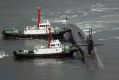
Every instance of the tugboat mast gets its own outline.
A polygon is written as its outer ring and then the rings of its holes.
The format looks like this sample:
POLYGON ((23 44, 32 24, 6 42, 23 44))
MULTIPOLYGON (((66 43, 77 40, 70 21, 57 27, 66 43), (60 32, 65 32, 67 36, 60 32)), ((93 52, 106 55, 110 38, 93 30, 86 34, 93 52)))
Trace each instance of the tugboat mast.
POLYGON ((38 23, 37 21, 38 30, 39 28, 40 21, 41 13, 41 8, 38 6, 37 12, 38 10, 38 17, 37 15, 38 23))
POLYGON ((48 48, 50 48, 50 44, 52 39, 51 28, 50 26, 48 29, 49 32, 48 37, 48 48))

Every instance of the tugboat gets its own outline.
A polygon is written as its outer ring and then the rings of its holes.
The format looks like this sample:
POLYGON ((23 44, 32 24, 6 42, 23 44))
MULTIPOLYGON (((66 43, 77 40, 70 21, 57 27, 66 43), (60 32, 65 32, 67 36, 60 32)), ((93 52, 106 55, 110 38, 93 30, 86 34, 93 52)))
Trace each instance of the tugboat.
POLYGON ((37 38, 47 38, 48 34, 48 30, 49 32, 48 28, 50 27, 51 28, 51 32, 53 35, 54 40, 55 39, 60 38, 58 39, 63 38, 63 36, 65 32, 69 32, 70 30, 69 29, 56 27, 55 28, 51 26, 50 21, 49 20, 45 20, 41 21, 41 9, 39 6, 37 10, 38 12, 38 18, 37 25, 31 26, 27 26, 22 33, 21 31, 20 31, 14 28, 12 29, 7 29, 2 31, 3 38, 16 38, 14 39, 19 38, 34 38, 32 39, 37 38))
POLYGON ((14 51, 13 53, 15 57, 19 58, 28 57, 26 58, 30 57, 34 57, 49 58, 64 57, 69 57, 73 56, 73 53, 78 50, 75 46, 67 45, 61 45, 61 43, 58 39, 56 40, 52 40, 52 37, 51 28, 49 28, 48 42, 48 46, 36 46, 35 45, 34 50, 30 51, 32 50, 26 50, 28 49, 14 51))

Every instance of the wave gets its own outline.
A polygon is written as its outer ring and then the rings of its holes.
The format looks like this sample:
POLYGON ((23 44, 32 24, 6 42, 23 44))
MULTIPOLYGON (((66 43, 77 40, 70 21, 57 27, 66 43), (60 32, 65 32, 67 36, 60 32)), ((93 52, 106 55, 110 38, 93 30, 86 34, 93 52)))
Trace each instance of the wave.
POLYGON ((119 28, 113 28, 111 29, 106 29, 109 30, 119 30, 119 28))
POLYGON ((119 28, 114 28, 110 29, 106 29, 100 30, 100 32, 103 31, 110 31, 119 30, 119 28))
MULTIPOLYGON (((60 12, 60 14, 55 13, 54 15, 57 15, 57 17, 54 17, 59 19, 59 18, 65 18, 67 16, 68 18, 74 18, 78 16, 87 16, 89 13, 80 10, 78 7, 77 9, 70 9, 70 10, 67 10, 63 12, 60 12), (59 17, 60 16, 60 17, 59 17)), ((52 13, 53 14, 53 13, 52 13)))
POLYGON ((78 9, 67 10, 63 13, 66 14, 77 14, 82 13, 83 15, 81 16, 87 16, 89 13, 82 11, 78 8, 78 9))
POLYGON ((73 9, 67 10, 63 13, 80 13, 78 12, 87 13, 85 12, 80 10, 80 8, 76 8, 78 9, 73 9))
POLYGON ((96 21, 99 23, 118 23, 119 21, 96 21))
MULTIPOLYGON (((64 23, 68 22, 65 20, 63 20, 67 17, 70 18, 74 18, 78 16, 79 15, 74 14, 76 15, 66 16, 68 15, 62 15, 59 17, 57 17, 49 19, 51 23, 52 22, 55 23, 56 22, 57 23, 61 23, 59 22, 64 23)), ((32 18, 31 20, 36 22, 37 20, 38 19, 32 18)))
POLYGON ((73 15, 69 17, 74 18, 78 16, 76 15, 73 15))
POLYGON ((89 21, 85 22, 81 22, 77 23, 77 25, 81 25, 86 24, 84 25, 91 24, 98 24, 102 22, 106 22, 104 21, 89 21))
POLYGON ((67 10, 63 13, 72 13, 72 10, 67 10))
POLYGON ((103 15, 105 16, 100 16, 103 17, 119 17, 119 15, 103 15))
POLYGON ((91 11, 99 12, 106 11, 114 10, 118 10, 119 8, 91 8, 91 11))
MULTIPOLYGON (((37 18, 32 18, 31 20, 36 22, 37 20, 37 18)), ((41 19, 41 23, 43 20, 45 19, 41 19)))
POLYGON ((101 3, 97 3, 92 5, 91 4, 91 8, 99 7, 103 7, 106 6, 101 3))
POLYGON ((41 59, 37 60, 34 60, 34 64, 40 66, 52 64, 62 64, 62 61, 54 59, 41 59))
POLYGON ((85 34, 89 34, 89 28, 92 27, 93 29, 93 34, 94 34, 103 30, 104 27, 100 25, 102 24, 100 24, 96 23, 84 22, 80 22, 82 23, 77 23, 78 27, 79 25, 80 27, 85 33, 85 34))
MULTIPOLYGON (((87 35, 89 35, 89 29, 83 29, 84 33, 87 35)), ((91 33, 94 34, 98 32, 94 31, 91 33)))
MULTIPOLYGON (((115 31, 115 30, 119 30, 119 28, 112 28, 112 29, 102 29, 102 30, 97 30, 97 31, 96 30, 94 34, 96 33, 102 32, 102 31, 115 31)), ((100 39, 100 40, 105 40, 105 39, 100 39)), ((111 39, 111 38, 108 38, 111 39)), ((107 39, 106 39, 107 40, 107 39)))
POLYGON ((33 21, 37 21, 37 19, 32 18, 31 20, 33 21))
MULTIPOLYGON (((77 9, 73 9, 67 10, 63 12, 54 12, 48 13, 49 17, 47 18, 51 21, 49 22, 59 22, 57 23, 62 22, 67 22, 64 20, 62 20, 66 18, 66 16, 71 19, 71 18, 75 18, 79 16, 83 17, 88 15, 89 13, 82 11, 78 8, 77 9)), ((36 22, 37 20, 37 18, 32 18, 31 20, 36 22)))
POLYGON ((74 18, 78 16, 79 15, 74 14, 76 15, 72 15, 68 16, 66 15, 62 15, 58 18, 54 18, 57 19, 67 18, 65 17, 70 18, 74 18))
POLYGON ((104 38, 102 38, 96 39, 102 41, 113 39, 119 39, 119 36, 117 36, 115 37, 104 38))
POLYGON ((91 6, 91 11, 100 12, 108 11, 113 10, 118 10, 119 8, 118 7, 108 8, 107 5, 105 5, 101 3, 97 3, 92 5, 91 6))
POLYGON ((94 24, 107 23, 119 23, 119 21, 117 20, 115 21, 90 21, 77 23, 77 25, 86 24, 94 24))
POLYGON ((119 37, 112 37, 112 39, 119 39, 119 37))
POLYGON ((92 5, 91 6, 91 11, 100 12, 106 11, 104 10, 106 9, 102 9, 106 6, 101 3, 97 3, 92 5))
POLYGON ((91 11, 100 12, 106 11, 107 10, 99 9, 91 9, 91 11))
POLYGON ((37 39, 30 40, 28 39, 24 41, 24 46, 28 48, 33 48, 33 46, 35 46, 39 44, 42 44, 39 46, 44 45, 45 46, 47 42, 46 40, 42 40, 41 38, 41 40, 37 39))
POLYGON ((79 26, 80 26, 80 28, 86 33, 84 34, 88 34, 90 26, 91 27, 93 28, 93 34, 98 33, 104 31, 112 31, 119 30, 119 27, 114 27, 116 28, 111 27, 109 28, 106 26, 104 26, 106 22, 107 23, 119 23, 119 21, 90 21, 86 22, 82 22, 76 24, 79 26))
POLYGON ((83 13, 83 16, 87 16, 89 13, 79 10, 77 11, 83 13))
POLYGON ((104 41, 109 39, 105 39, 101 38, 97 40, 104 41))
POLYGON ((64 20, 53 20, 50 22, 55 23, 66 23, 68 21, 64 20))
POLYGON ((114 1, 112 0, 104 0, 107 1, 114 1))
POLYGON ((0 58, 4 58, 5 57, 9 55, 6 55, 5 51, 0 51, 0 58))

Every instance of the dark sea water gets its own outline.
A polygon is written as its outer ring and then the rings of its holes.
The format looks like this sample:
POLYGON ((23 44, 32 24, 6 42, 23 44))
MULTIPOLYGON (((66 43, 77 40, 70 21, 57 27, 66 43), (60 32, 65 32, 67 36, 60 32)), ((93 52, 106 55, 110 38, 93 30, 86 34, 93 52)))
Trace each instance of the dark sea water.
MULTIPOLYGON (((0 0, 0 35, 1 37, 2 36, 1 32, 5 29, 14 27, 18 29, 22 30, 28 25, 34 25, 36 24, 37 14, 37 10, 36 8, 39 4, 42 8, 43 18, 48 18, 51 22, 52 23, 56 23, 60 22, 64 20, 66 15, 68 16, 68 21, 75 24, 79 25, 85 32, 87 35, 88 28, 92 26, 93 27, 95 42, 101 43, 105 45, 98 47, 97 46, 98 57, 100 57, 101 61, 104 65, 103 67, 97 68, 92 65, 83 64, 80 60, 75 58, 57 59, 32 59, 24 60, 20 61, 15 59, 14 58, 12 53, 14 50, 27 48, 28 49, 33 49, 34 45, 42 43, 46 44, 46 41, 37 39, 33 40, 34 39, 28 40, 4 40, 0 37, 0 51, 5 51, 5 57, 0 57, 0 80, 119 80, 119 27, 119 0, 0 0)), ((0 56, 2 56, 2 53, 0 53, 0 56)))

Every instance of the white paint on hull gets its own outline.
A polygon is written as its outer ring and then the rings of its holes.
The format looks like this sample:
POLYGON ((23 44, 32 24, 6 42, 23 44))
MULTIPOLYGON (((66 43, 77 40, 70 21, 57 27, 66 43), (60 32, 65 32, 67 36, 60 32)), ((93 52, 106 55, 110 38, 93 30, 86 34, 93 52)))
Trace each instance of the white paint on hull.
POLYGON ((62 53, 62 48, 46 48, 42 49, 40 49, 37 51, 33 53, 37 54, 51 54, 62 53))

